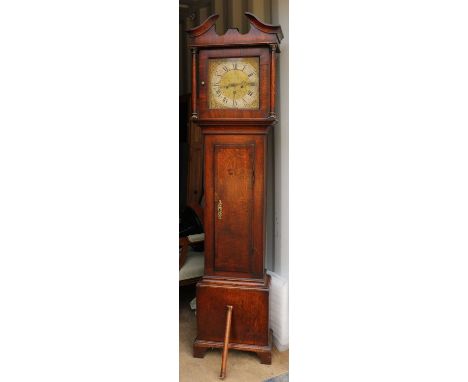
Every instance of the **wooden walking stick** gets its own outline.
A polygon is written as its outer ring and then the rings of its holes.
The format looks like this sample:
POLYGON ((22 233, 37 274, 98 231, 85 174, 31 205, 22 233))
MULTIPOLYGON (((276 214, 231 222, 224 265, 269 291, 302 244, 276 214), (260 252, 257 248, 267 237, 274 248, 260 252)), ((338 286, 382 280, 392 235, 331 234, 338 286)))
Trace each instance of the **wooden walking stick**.
POLYGON ((227 312, 226 321, 225 334, 223 350, 222 356, 221 369, 219 378, 224 379, 226 375, 227 358, 228 352, 228 348, 230 336, 231 322, 232 311, 233 307, 231 305, 227 305, 227 312))

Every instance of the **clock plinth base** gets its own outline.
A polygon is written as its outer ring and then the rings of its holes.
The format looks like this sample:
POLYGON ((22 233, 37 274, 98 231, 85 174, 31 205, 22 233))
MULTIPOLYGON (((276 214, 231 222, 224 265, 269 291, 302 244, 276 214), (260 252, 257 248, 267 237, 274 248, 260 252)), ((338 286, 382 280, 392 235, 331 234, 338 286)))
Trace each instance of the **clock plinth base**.
POLYGON ((208 347, 204 347, 201 345, 195 344, 194 342, 193 349, 193 357, 196 358, 204 358, 205 355, 207 350, 208 350, 208 347))
MULTIPOLYGON (((229 345, 229 349, 252 352, 256 353, 259 359, 261 364, 271 365, 272 359, 272 336, 270 330, 269 341, 268 345, 264 346, 249 345, 245 344, 234 343, 230 342, 229 345)), ((196 358, 204 358, 205 355, 208 349, 216 348, 223 349, 224 343, 220 341, 207 341, 196 339, 193 346, 193 356, 196 358)))
POLYGON ((270 276, 266 275, 264 279, 235 279, 204 277, 202 281, 197 284, 197 337, 193 346, 193 356, 202 359, 208 348, 223 348, 225 331, 226 309, 227 304, 232 306, 232 317, 229 349, 256 352, 263 364, 271 364, 271 352, 272 348, 271 335, 269 328, 269 298, 270 276))

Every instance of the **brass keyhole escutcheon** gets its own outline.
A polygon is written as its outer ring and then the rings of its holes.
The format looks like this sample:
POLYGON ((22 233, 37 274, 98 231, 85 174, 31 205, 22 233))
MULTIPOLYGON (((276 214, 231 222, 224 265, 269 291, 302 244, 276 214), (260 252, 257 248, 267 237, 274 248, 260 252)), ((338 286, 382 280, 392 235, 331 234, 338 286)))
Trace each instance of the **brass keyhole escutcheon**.
POLYGON ((217 207, 218 219, 221 220, 222 218, 223 211, 223 207, 222 200, 219 200, 218 203, 217 207))

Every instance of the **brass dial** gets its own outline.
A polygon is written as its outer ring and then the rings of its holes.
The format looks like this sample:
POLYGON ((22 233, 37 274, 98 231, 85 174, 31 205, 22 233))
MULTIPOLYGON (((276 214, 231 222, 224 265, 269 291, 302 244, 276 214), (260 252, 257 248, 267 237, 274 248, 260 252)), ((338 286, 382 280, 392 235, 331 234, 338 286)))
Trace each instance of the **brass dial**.
POLYGON ((239 58, 209 59, 209 107, 212 109, 259 109, 259 57, 243 57, 239 58))

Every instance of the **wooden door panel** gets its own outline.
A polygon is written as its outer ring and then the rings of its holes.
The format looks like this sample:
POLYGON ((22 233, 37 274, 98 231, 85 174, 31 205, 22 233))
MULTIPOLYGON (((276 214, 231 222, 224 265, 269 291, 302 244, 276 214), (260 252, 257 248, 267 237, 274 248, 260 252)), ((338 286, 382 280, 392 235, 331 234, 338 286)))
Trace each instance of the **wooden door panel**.
POLYGON ((264 246, 264 221, 265 207, 264 203, 265 187, 264 181, 265 165, 265 135, 242 135, 214 134, 205 136, 205 178, 207 186, 205 190, 206 199, 205 214, 205 274, 217 276, 263 278, 264 246))
POLYGON ((216 144, 214 153, 215 193, 216 214, 214 238, 216 255, 214 265, 215 271, 251 272, 252 228, 253 186, 254 154, 254 143, 240 145, 232 144, 216 144))

